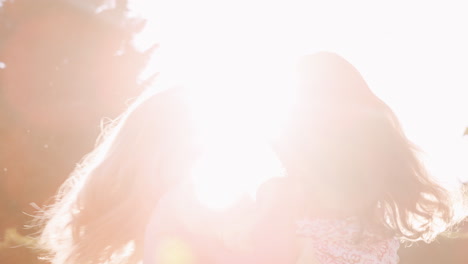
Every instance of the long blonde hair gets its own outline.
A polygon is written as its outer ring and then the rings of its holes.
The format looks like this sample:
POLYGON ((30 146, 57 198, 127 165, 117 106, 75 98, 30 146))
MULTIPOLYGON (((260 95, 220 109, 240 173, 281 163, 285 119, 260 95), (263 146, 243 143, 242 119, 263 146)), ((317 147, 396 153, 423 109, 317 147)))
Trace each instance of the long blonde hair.
POLYGON ((348 61, 333 53, 321 52, 303 57, 299 64, 300 89, 294 117, 288 125, 283 137, 278 142, 278 152, 284 162, 288 176, 301 183, 305 196, 306 204, 330 215, 357 216, 365 227, 389 236, 395 236, 404 240, 412 241, 423 240, 427 242, 431 241, 441 232, 460 220, 455 217, 453 196, 430 176, 418 158, 418 150, 405 135, 396 116, 389 107, 370 90, 361 75, 348 61))
POLYGON ((152 210, 165 191, 184 176, 184 170, 174 170, 174 168, 186 168, 190 165, 191 141, 188 113, 183 100, 183 93, 178 89, 170 89, 153 95, 140 97, 118 118, 107 126, 100 137, 96 148, 87 155, 61 187, 54 202, 38 217, 43 229, 39 239, 41 247, 47 251, 50 261, 54 264, 136 263, 142 259, 144 232, 152 210))

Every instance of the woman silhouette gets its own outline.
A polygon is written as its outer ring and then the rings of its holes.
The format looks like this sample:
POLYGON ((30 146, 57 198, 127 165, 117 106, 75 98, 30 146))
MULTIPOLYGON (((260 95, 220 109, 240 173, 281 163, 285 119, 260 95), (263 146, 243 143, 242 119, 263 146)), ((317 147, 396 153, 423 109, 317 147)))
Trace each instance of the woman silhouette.
POLYGON ((90 264, 113 263, 139 263, 143 258, 143 246, 146 227, 153 210, 166 192, 185 179, 197 152, 194 142, 191 123, 185 100, 185 92, 177 87, 151 95, 142 95, 115 121, 103 132, 96 148, 86 156, 62 186, 57 196, 55 203, 48 207, 40 218, 44 225, 40 240, 42 248, 48 251, 51 263, 56 264, 67 263, 71 264, 86 263, 90 264))
POLYGON ((260 226, 257 237, 260 253, 268 257, 267 252, 281 252, 281 248, 289 248, 282 262, 271 259, 274 263, 370 263, 393 264, 398 262, 399 240, 430 242, 440 233, 456 222, 451 195, 430 177, 417 157, 417 149, 405 136, 396 116, 386 104, 373 94, 360 74, 349 62, 334 53, 322 52, 302 57, 298 69, 299 77, 298 100, 291 119, 275 146, 289 176, 284 179, 276 179, 266 184, 261 192, 273 199, 273 207, 260 226), (275 241, 275 233, 280 234, 287 243, 275 241))

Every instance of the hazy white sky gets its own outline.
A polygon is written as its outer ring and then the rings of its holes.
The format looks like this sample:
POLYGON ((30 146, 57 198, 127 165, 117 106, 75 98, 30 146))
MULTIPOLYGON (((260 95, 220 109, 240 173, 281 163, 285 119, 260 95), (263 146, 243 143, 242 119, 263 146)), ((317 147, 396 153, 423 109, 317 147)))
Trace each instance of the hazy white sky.
POLYGON ((266 69, 271 73, 280 72, 282 68, 290 67, 290 58, 301 54, 323 50, 335 51, 345 57, 359 69, 372 89, 393 108, 401 120, 409 137, 426 152, 425 158, 431 171, 438 177, 446 179, 457 177, 468 180, 468 138, 463 139, 464 128, 468 126, 468 29, 468 6, 465 1, 373 1, 369 0, 347 1, 240 0, 234 1, 194 0, 133 0, 134 9, 150 19, 147 32, 141 36, 140 44, 155 40, 161 42, 161 51, 166 62, 165 67, 175 70, 186 68, 196 75, 201 61, 211 66, 213 72, 222 68, 231 67, 233 71, 242 69, 246 72, 266 69), (228 66, 221 63, 228 60, 235 62, 228 66))

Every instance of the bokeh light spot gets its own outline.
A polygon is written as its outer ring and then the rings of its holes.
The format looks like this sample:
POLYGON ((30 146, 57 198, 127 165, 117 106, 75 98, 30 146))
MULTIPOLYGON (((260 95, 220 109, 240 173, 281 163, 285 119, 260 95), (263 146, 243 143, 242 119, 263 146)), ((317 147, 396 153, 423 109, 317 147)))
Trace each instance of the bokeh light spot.
POLYGON ((176 238, 167 238, 161 242, 156 250, 156 263, 167 264, 190 264, 194 263, 194 255, 192 250, 189 244, 180 239, 176 238))

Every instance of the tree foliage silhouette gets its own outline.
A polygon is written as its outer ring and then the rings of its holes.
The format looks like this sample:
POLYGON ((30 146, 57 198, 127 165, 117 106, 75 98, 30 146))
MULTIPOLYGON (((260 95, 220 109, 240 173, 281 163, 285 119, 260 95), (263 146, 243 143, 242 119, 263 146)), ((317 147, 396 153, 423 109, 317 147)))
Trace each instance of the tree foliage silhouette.
MULTIPOLYGON (((97 12, 103 1, 93 0, 6 0, 0 8, 0 93, 0 216, 0 243, 7 229, 16 228, 20 234, 25 234, 23 226, 31 218, 24 213, 33 213, 34 209, 29 203, 45 204, 82 156, 92 149, 103 117, 114 117, 124 109, 126 100, 140 93, 147 83, 139 81, 139 74, 145 66, 152 50, 140 52, 132 44, 132 39, 144 26, 143 20, 129 16, 126 0, 115 0, 112 8, 97 12)), ((36 263, 35 254, 24 247, 0 249, 0 263, 36 263)))

